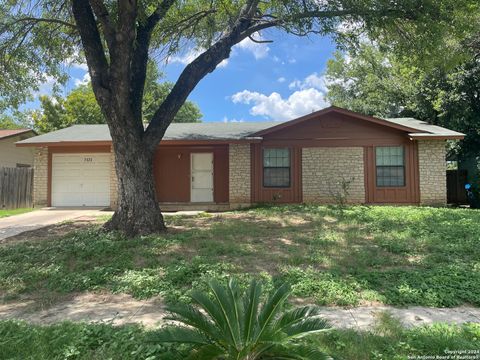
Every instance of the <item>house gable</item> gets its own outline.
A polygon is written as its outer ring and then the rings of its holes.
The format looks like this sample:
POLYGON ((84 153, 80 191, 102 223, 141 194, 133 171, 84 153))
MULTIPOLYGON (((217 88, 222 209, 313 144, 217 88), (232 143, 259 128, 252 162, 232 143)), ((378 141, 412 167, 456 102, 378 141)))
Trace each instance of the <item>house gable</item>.
POLYGON ((387 139, 396 139, 402 141, 408 139, 408 133, 407 131, 394 128, 363 120, 351 115, 332 111, 324 114, 317 114, 303 121, 279 128, 276 130, 263 135, 263 140, 312 140, 337 142, 352 141, 360 141, 359 145, 367 144, 370 141, 379 141, 387 139))
POLYGON ((347 110, 332 106, 331 107, 312 113, 290 121, 285 122, 275 126, 262 130, 251 135, 252 136, 260 136, 264 137, 275 133, 307 123, 312 123, 312 120, 322 123, 321 127, 325 129, 331 129, 338 128, 346 118, 354 119, 358 123, 374 125, 378 125, 383 128, 399 130, 406 133, 414 133, 419 131, 417 129, 378 118, 364 115, 347 110))

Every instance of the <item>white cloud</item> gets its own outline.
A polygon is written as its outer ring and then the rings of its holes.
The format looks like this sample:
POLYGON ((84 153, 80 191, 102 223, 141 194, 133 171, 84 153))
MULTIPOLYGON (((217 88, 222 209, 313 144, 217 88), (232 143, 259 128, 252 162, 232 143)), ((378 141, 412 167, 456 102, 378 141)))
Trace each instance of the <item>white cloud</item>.
POLYGON ((192 48, 191 49, 184 53, 174 55, 167 60, 172 63, 179 63, 184 65, 188 65, 190 63, 204 51, 204 49, 192 48))
POLYGON ((88 71, 88 67, 87 63, 77 63, 75 62, 70 64, 73 68, 82 69, 80 70, 88 71))
POLYGON ((224 116, 222 120, 222 122, 227 123, 233 123, 244 122, 244 120, 242 119, 235 119, 237 118, 230 119, 226 116, 224 116))
POLYGON ((301 81, 297 80, 292 81, 289 85, 288 84, 289 89, 294 90, 292 89, 300 88, 301 86, 301 81))
POLYGON ((289 84, 289 88, 293 90, 294 89, 298 89, 302 90, 312 88, 319 90, 324 93, 327 91, 327 82, 324 76, 317 73, 313 73, 309 75, 303 80, 296 79, 289 84))
POLYGON ((279 93, 274 92, 269 95, 262 94, 257 92, 253 92, 246 90, 237 93, 232 96, 233 103, 241 103, 249 105, 253 105, 250 110, 250 114, 257 116, 263 116, 275 120, 290 120, 298 117, 326 107, 329 105, 325 99, 325 94, 314 88, 310 88, 293 92, 289 97, 284 99, 279 93))
POLYGON ((84 59, 77 54, 75 56, 69 57, 64 60, 63 63, 65 66, 86 71, 88 71, 88 66, 84 59))
POLYGON ((37 92, 36 90, 33 94, 34 98, 35 97, 47 95, 51 95, 56 84, 56 82, 55 78, 46 74, 43 74, 41 78, 45 80, 39 85, 37 92))
MULTIPOLYGON (((178 54, 173 56, 168 59, 168 62, 173 63, 179 63, 184 65, 188 65, 189 64, 203 52, 206 50, 202 48, 192 48, 186 52, 182 54, 178 54)), ((219 68, 227 66, 228 64, 229 59, 225 59, 216 67, 220 67, 219 68)))
POLYGON ((286 78, 284 77, 280 77, 276 80, 280 83, 284 83, 286 80, 286 78))
MULTIPOLYGON (((248 38, 246 38, 233 47, 230 57, 233 57, 237 55, 239 51, 247 52, 252 54, 256 60, 262 59, 268 56, 270 49, 266 44, 262 43, 257 43, 253 41, 248 38)), ((178 54, 171 56, 167 61, 171 63, 179 63, 184 65, 188 65, 190 63, 203 52, 206 50, 203 48, 190 48, 188 51, 178 54)), ((229 59, 225 59, 216 67, 225 67, 228 65, 229 59)), ((253 38, 260 41, 265 40, 260 34, 256 33, 257 34, 252 35, 253 38)))
MULTIPOLYGON (((296 79, 290 83, 288 87, 293 91, 288 98, 283 98, 278 92, 272 92, 270 95, 246 90, 236 93, 230 99, 235 103, 240 103, 252 106, 249 113, 256 116, 263 116, 275 120, 289 120, 327 107, 329 104, 326 100, 327 86, 327 82, 324 76, 317 73, 313 73, 301 80, 296 79)), ((283 77, 276 80, 282 82, 287 80, 283 77)))
POLYGON ((74 81, 75 88, 76 87, 80 85, 88 84, 90 82, 91 78, 90 79, 90 74, 87 72, 83 77, 82 79, 76 78, 74 81))
MULTIPOLYGON (((262 59, 268 56, 270 49, 265 43, 257 43, 253 41, 247 37, 238 44, 234 46, 233 50, 240 49, 249 52, 254 56, 256 60, 262 59)), ((262 36, 258 34, 254 34, 252 37, 256 40, 262 41, 265 40, 262 36)))

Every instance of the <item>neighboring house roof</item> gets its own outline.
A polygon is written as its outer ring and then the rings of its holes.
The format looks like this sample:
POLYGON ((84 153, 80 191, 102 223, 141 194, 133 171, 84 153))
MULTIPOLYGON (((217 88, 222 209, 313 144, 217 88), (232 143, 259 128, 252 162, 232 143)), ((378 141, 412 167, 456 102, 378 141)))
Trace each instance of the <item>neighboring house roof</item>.
MULTIPOLYGON (((196 123, 173 123, 169 126, 163 140, 191 141, 246 140, 261 139, 262 136, 317 117, 332 112, 336 112, 348 115, 364 120, 407 132, 410 137, 419 139, 423 138, 436 139, 462 139, 464 134, 411 118, 383 119, 363 115, 335 107, 330 107, 293 120, 284 122, 249 122, 227 123, 212 122, 196 123)), ((70 127, 31 138, 19 142, 16 144, 27 146, 33 146, 38 144, 84 142, 110 142, 111 138, 107 125, 75 125, 70 127)))
POLYGON ((31 129, 0 129, 0 140, 14 136, 26 133, 31 132, 36 135, 36 133, 31 129))

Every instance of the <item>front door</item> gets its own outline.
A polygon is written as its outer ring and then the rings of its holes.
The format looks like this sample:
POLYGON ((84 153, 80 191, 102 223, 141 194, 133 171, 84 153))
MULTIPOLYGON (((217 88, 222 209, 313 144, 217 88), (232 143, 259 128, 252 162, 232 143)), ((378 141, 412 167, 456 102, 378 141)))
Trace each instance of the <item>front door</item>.
POLYGON ((213 202, 213 153, 191 153, 191 202, 213 202))

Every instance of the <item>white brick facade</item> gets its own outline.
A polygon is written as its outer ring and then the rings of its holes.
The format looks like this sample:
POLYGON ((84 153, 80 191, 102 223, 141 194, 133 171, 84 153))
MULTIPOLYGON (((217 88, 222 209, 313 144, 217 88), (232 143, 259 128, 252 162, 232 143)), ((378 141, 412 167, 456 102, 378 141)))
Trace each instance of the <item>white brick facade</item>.
POLYGON ((111 152, 110 150, 111 155, 110 162, 110 206, 112 209, 116 209, 118 204, 118 186, 116 173, 115 162, 115 157, 114 153, 113 146, 111 146, 111 152))
POLYGON ((426 205, 445 205, 447 201, 446 184, 446 155, 445 140, 418 140, 418 147, 419 180, 420 190, 420 203, 426 205))
POLYGON ((251 201, 251 159, 250 144, 229 144, 229 202, 232 204, 249 204, 251 201))
POLYGON ((34 207, 43 207, 48 206, 48 148, 44 147, 36 147, 34 153, 34 188, 33 199, 34 207))
POLYGON ((315 148, 302 148, 302 178, 303 200, 305 203, 311 202, 330 203, 334 202, 334 194, 340 192, 342 180, 351 181, 349 188, 349 194, 346 200, 350 203, 365 203, 364 168, 364 149, 361 147, 319 147, 315 148))

